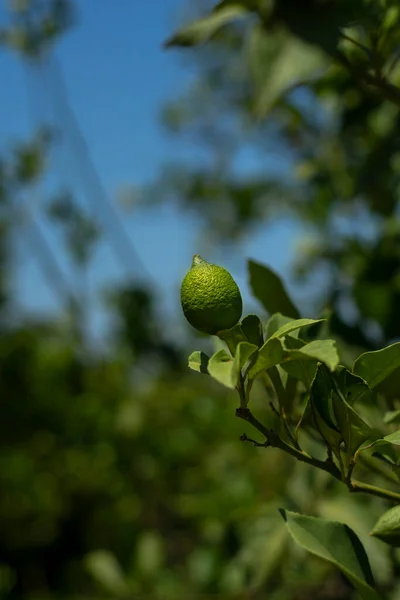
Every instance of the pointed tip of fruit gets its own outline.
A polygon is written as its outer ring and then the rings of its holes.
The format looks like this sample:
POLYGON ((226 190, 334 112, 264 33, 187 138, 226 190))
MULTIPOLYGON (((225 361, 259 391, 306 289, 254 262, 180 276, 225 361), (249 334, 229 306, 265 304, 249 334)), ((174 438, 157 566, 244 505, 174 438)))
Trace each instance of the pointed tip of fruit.
POLYGON ((205 261, 201 258, 199 254, 195 254, 193 257, 192 264, 192 268, 206 263, 206 261, 205 261))

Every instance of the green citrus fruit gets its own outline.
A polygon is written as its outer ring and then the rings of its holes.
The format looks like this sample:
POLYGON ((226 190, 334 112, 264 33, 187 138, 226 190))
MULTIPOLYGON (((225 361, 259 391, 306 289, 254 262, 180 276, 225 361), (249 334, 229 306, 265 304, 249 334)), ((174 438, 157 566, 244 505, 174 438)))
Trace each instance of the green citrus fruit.
POLYGON ((204 333, 215 334, 219 331, 231 328, 238 323, 242 313, 242 300, 239 288, 234 280, 227 270, 222 267, 208 263, 198 255, 194 255, 191 269, 183 279, 181 287, 181 302, 184 315, 191 325, 204 333))

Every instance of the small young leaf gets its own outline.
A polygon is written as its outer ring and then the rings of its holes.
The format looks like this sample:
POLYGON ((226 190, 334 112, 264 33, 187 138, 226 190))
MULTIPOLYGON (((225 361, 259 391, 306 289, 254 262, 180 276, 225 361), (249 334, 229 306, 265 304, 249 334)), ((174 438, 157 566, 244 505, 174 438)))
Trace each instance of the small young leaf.
POLYGON ((181 47, 188 47, 195 46, 210 39, 214 35, 225 25, 243 16, 247 11, 243 5, 238 3, 219 8, 218 7, 207 16, 190 24, 179 31, 165 42, 165 48, 176 46, 181 47))
POLYGON ((329 340, 313 340, 301 348, 292 350, 288 350, 287 355, 289 360, 300 359, 305 359, 316 360, 325 364, 333 372, 339 363, 339 358, 336 346, 336 341, 327 339, 329 340))
POLYGON ((232 382, 233 358, 224 350, 222 349, 213 354, 208 363, 208 371, 210 375, 220 383, 225 386, 234 390, 235 386, 232 382))
POLYGON ((274 327, 275 323, 279 322, 279 318, 283 317, 285 319, 287 318, 282 315, 277 314, 272 316, 267 325, 267 336, 271 338, 276 337, 282 337, 287 334, 294 331, 298 331, 300 328, 315 324, 323 321, 324 319, 315 320, 311 319, 300 319, 290 320, 285 323, 281 325, 274 331, 272 331, 274 327))
POLYGON ((367 352, 358 357, 353 366, 353 373, 363 378, 371 388, 375 387, 385 379, 396 369, 400 366, 400 342, 397 343, 377 351, 367 352))
POLYGON ((248 342, 257 346, 260 347, 264 344, 263 333, 263 329, 261 321, 257 315, 251 314, 245 317, 240 324, 242 331, 248 342))
POLYGON ((389 544, 395 547, 400 547, 400 505, 397 505, 386 512, 380 517, 370 534, 372 536, 376 537, 389 544))
POLYGON ((296 319, 300 317, 299 311, 295 306, 287 293, 283 284, 279 276, 268 267, 251 260, 248 260, 248 267, 250 278, 250 285, 255 296, 262 304, 268 313, 272 314, 281 311, 283 314, 296 319))
POLYGON ((297 544, 311 553, 326 560, 340 569, 345 576, 357 590, 364 600, 382 600, 382 598, 374 588, 374 581, 366 552, 361 542, 353 530, 344 524, 320 518, 306 516, 281 509, 280 511, 285 521, 287 529, 297 544))
POLYGON ((249 379, 253 379, 262 371, 278 364, 285 358, 285 352, 281 342, 278 338, 274 338, 264 343, 264 345, 259 349, 257 358, 254 364, 250 369, 248 375, 249 379))
POLYGON ((195 351, 189 356, 188 361, 188 365, 192 370, 206 374, 208 374, 207 365, 208 367, 209 358, 206 354, 201 351, 195 351))

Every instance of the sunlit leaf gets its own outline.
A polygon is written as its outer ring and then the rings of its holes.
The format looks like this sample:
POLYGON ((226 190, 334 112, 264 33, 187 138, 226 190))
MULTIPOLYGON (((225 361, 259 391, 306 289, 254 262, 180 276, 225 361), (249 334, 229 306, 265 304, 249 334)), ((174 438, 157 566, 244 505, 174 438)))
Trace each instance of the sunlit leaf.
POLYGON ((314 340, 305 345, 301 348, 288 350, 287 353, 288 359, 305 359, 316 360, 323 363, 333 372, 340 362, 335 340, 327 340, 314 340))
POLYGON ((209 360, 208 365, 208 371, 210 375, 220 383, 225 386, 232 389, 236 386, 232 382, 233 359, 226 351, 222 349, 213 354, 209 360))
POLYGON ((268 337, 282 337, 287 334, 292 332, 297 331, 303 327, 316 324, 321 322, 326 319, 313 320, 315 319, 298 319, 292 320, 285 322, 281 325, 274 331, 273 330, 277 323, 282 319, 288 319, 282 315, 278 314, 279 315, 273 315, 269 321, 267 325, 267 333, 268 337))
POLYGON ((209 358, 206 354, 201 351, 195 351, 189 356, 188 361, 188 365, 192 370, 206 374, 208 374, 207 365, 208 367, 209 358))

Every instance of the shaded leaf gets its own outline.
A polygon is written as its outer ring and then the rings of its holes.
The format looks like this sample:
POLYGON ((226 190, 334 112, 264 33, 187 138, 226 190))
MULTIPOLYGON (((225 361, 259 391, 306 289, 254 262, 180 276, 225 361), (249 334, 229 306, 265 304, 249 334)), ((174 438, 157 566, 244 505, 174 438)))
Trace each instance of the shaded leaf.
POLYGON ((232 384, 236 385, 241 370, 249 359, 254 353, 258 351, 258 347, 255 345, 248 342, 240 342, 237 347, 235 353, 232 371, 232 384))
POLYGON ((312 411, 318 430, 324 439, 336 449, 342 441, 343 437, 335 421, 333 409, 333 396, 332 381, 329 373, 324 365, 319 365, 315 376, 311 386, 310 395, 310 400, 312 411))
POLYGON ((372 428, 344 399, 335 394, 333 396, 333 407, 339 429, 342 433, 346 451, 353 455, 364 441, 374 439, 379 439, 381 436, 380 432, 372 428))
POLYGON ((98 550, 100 551, 95 551, 86 556, 85 564, 88 570, 94 579, 109 593, 119 596, 126 596, 130 593, 122 570, 117 560, 113 554, 105 550, 98 550))
MULTIPOLYGON (((313 361, 305 357, 304 359, 297 359, 281 363, 280 367, 293 378, 297 379, 303 382, 307 390, 309 390, 316 373, 317 367, 317 360, 313 361)), ((305 346, 306 342, 290 335, 287 335, 284 340, 285 349, 286 348, 290 350, 299 349, 305 346)))
POLYGON ((224 26, 233 21, 242 17, 247 13, 247 9, 238 2, 225 6, 217 7, 209 15, 190 24, 183 28, 166 41, 164 45, 167 48, 176 46, 181 47, 188 47, 195 46, 210 39, 214 35, 224 26))
POLYGON ((383 422, 387 424, 389 424, 396 423, 396 424, 400 423, 400 410, 393 410, 395 411, 390 411, 386 412, 383 418, 383 422))
POLYGON ((208 374, 207 365, 208 367, 209 358, 206 354, 201 351, 195 351, 188 357, 188 365, 192 370, 206 374, 208 374))
POLYGON ((277 312, 281 312, 289 317, 296 319, 300 316, 299 312, 291 300, 279 276, 268 267, 249 259, 248 266, 250 281, 250 285, 254 295, 262 304, 268 313, 272 314, 277 312))
POLYGON ((369 384, 370 388, 374 388, 391 374, 396 369, 400 366, 400 342, 397 343, 377 351, 367 352, 361 355, 355 362, 353 368, 353 373, 360 376, 369 384))
MULTIPOLYGON (((295 86, 305 84, 313 78, 322 75, 329 63, 326 55, 322 52, 308 44, 300 39, 293 36, 288 36, 286 40, 281 44, 279 49, 275 54, 273 66, 259 87, 256 99, 256 113, 260 116, 265 116, 278 100, 291 89, 295 86)), ((260 60, 264 59, 262 53, 259 52, 260 60)), ((260 36, 257 36, 256 40, 260 40, 260 36)))
POLYGON ((339 568, 365 600, 378 600, 382 598, 374 588, 374 581, 366 552, 358 537, 347 525, 325 519, 306 516, 281 509, 280 511, 285 521, 287 529, 296 543, 301 547, 339 568))
POLYGON ((242 331, 248 342, 257 346, 260 347, 264 344, 263 329, 261 321, 257 315, 251 314, 245 317, 240 324, 242 331))
POLYGON ((399 456, 396 452, 396 448, 400 453, 400 429, 382 438, 375 440, 369 440, 364 443, 359 449, 357 454, 361 451, 370 449, 374 448, 375 449, 379 448, 379 452, 384 455, 390 458, 392 462, 397 462, 398 456, 399 456))
POLYGON ((393 507, 384 513, 378 520, 370 534, 372 536, 376 537, 389 544, 395 547, 400 547, 400 505, 393 507))

